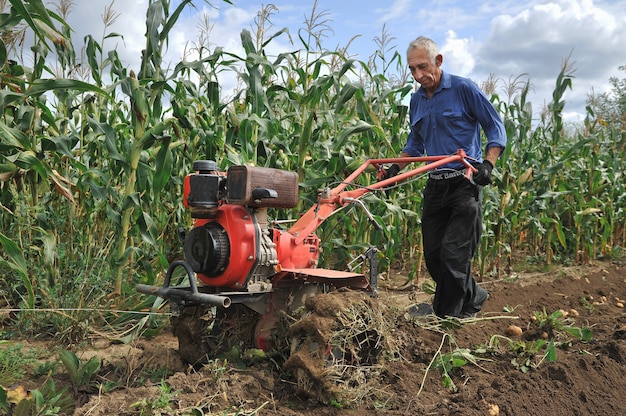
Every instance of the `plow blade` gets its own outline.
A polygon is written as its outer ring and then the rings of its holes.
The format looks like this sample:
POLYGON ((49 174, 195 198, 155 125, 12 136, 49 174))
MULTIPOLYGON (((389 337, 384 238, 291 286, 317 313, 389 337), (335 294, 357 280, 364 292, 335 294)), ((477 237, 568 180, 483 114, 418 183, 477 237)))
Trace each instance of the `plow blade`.
POLYGON ((321 283, 330 285, 338 288, 345 287, 370 291, 374 290, 367 278, 362 274, 350 272, 319 268, 283 268, 273 280, 275 285, 279 285, 283 282, 290 281, 290 280, 321 283))

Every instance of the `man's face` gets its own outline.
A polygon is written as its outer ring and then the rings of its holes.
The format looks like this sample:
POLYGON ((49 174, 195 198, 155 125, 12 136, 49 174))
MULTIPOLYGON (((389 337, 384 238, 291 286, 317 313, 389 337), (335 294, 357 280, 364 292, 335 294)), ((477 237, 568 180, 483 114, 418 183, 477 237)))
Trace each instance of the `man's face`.
POLYGON ((432 63, 426 50, 418 48, 414 48, 408 52, 407 58, 409 68, 414 79, 431 95, 438 88, 441 77, 441 73, 440 66, 442 62, 442 55, 437 55, 434 63, 432 63))

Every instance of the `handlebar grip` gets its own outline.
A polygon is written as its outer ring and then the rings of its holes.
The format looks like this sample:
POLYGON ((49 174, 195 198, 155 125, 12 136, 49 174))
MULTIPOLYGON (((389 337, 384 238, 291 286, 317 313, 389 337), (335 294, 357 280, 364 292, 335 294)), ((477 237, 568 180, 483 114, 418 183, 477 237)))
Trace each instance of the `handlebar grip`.
POLYGON ((382 231, 382 228, 380 224, 373 218, 371 218, 370 221, 376 230, 381 231, 382 231))

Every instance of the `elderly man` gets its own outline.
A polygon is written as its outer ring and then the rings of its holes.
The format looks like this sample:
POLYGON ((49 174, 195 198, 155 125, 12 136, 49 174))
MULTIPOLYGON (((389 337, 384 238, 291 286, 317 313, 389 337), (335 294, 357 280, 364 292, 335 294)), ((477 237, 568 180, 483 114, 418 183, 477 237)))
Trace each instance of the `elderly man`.
MULTIPOLYGON (((469 79, 444 72, 441 67, 443 60, 436 43, 423 35, 411 42, 407 52, 407 62, 413 77, 421 86, 413 95, 410 104, 410 132, 401 156, 450 155, 462 148, 474 162, 476 170, 471 181, 466 179, 463 165, 447 165, 432 171, 423 193, 422 227, 425 262, 429 271, 437 286, 433 302, 434 313, 441 318, 447 316, 465 318, 474 316, 481 309, 489 293, 477 284, 471 272, 471 263, 480 239, 482 228, 482 187, 490 183, 492 170, 506 143, 505 128, 499 115, 484 93, 469 79), (481 127, 487 138, 484 157, 481 140, 481 127)), ((395 176, 406 164, 395 164, 387 169, 385 177, 395 176)))

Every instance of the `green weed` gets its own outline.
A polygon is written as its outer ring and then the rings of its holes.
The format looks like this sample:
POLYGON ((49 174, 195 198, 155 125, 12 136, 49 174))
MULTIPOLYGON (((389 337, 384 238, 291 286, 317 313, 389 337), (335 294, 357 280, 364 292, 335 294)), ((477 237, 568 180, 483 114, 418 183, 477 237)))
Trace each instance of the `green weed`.
MULTIPOLYGON (((159 386, 159 391, 158 396, 154 399, 143 399, 132 404, 131 403, 131 408, 136 408, 140 416, 149 416, 167 414, 172 410, 170 404, 173 398, 181 392, 177 391, 174 391, 170 385, 164 381, 162 381, 159 386)), ((191 411, 195 415, 195 409, 191 411)))
MULTIPOLYGON (((452 379, 452 375, 454 371, 470 363, 479 367, 478 361, 484 359, 477 356, 475 351, 464 348, 459 348, 456 344, 454 340, 449 334, 445 333, 443 337, 439 348, 429 365, 427 370, 436 369, 442 374, 442 382, 444 386, 453 392, 459 391, 452 379), (447 338, 449 341, 450 351, 445 353, 441 352, 447 338), (452 344, 456 345, 452 350, 452 344)), ((418 396, 422 390, 428 371, 425 374, 418 396)))
POLYGON ((524 373, 528 372, 530 369, 538 367, 540 363, 544 361, 551 362, 556 361, 556 351, 554 341, 549 341, 541 339, 527 342, 522 341, 512 342, 509 345, 510 351, 514 354, 514 358, 512 358, 511 363, 514 367, 524 373), (542 354, 540 359, 536 359, 544 347, 546 352, 542 354))
POLYGON ((36 354, 34 350, 27 348, 21 343, 14 343, 7 341, 0 341, 0 385, 7 386, 23 378, 29 370, 30 367, 37 362, 36 358, 36 354))
POLYGON ((65 369, 69 375, 75 391, 79 391, 84 390, 89 391, 93 388, 94 378, 101 367, 101 361, 99 357, 95 356, 84 363, 80 361, 74 352, 66 350, 60 350, 59 355, 65 369))
POLYGON ((548 314, 544 308, 542 312, 535 311, 533 314, 537 326, 547 332, 549 338, 554 338, 555 334, 561 333, 565 333, 570 336, 583 341, 590 341, 592 337, 592 332, 590 328, 586 327, 577 327, 572 325, 569 321, 565 319, 565 315, 562 310, 558 310, 549 314, 548 314))

